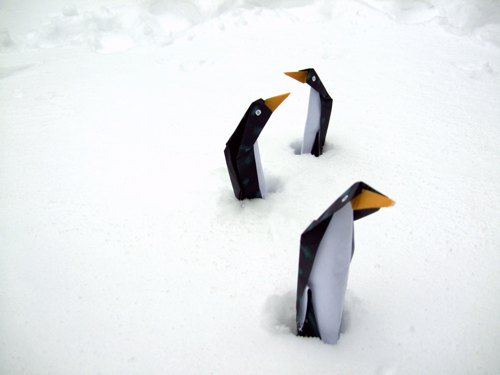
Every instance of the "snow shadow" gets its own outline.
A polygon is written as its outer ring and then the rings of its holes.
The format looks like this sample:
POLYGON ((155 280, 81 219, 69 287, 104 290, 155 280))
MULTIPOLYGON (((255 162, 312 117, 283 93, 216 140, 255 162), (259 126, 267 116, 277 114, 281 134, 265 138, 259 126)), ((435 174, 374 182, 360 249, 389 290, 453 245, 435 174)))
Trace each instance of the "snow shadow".
POLYGON ((290 147, 293 151, 295 155, 301 155, 301 150, 302 142, 299 138, 298 140, 294 140, 290 145, 290 147))
POLYGON ((276 176, 266 176, 266 190, 268 194, 272 194, 277 193, 282 191, 284 187, 284 183, 282 179, 276 176))
POLYGON ((341 335, 347 333, 350 329, 353 317, 353 315, 356 316, 356 313, 363 310, 362 301, 348 289, 346 292, 342 316, 340 331, 341 335))
POLYGON ((295 299, 296 295, 294 291, 290 291, 281 295, 272 295, 267 298, 264 307, 263 319, 262 324, 265 329, 274 334, 292 334, 296 335, 295 308, 295 299))
POLYGON ((334 144, 329 142, 325 142, 324 146, 323 147, 323 154, 330 153, 328 152, 336 151, 334 144))
POLYGON ((15 44, 10 35, 8 31, 4 30, 0 30, 0 51, 7 51, 15 47, 15 44))
POLYGON ((4 68, 0 68, 0 79, 2 79, 11 76, 29 69, 35 65, 33 64, 24 64, 26 65, 21 65, 10 67, 4 68))
MULTIPOLYGON (((301 155, 302 140, 298 139, 290 143, 289 147, 293 150, 294 155, 301 155)), ((329 152, 334 149, 334 148, 333 144, 326 142, 325 143, 323 147, 323 154, 329 152)))

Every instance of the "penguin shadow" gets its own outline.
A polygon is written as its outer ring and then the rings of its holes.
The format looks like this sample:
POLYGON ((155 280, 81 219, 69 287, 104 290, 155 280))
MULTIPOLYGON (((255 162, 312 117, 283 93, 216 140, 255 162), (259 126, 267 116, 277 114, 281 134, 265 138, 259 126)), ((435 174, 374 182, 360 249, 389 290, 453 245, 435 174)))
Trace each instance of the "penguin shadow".
MULTIPOLYGON (((296 295, 295 291, 290 291, 281 295, 272 295, 267 298, 264 304, 262 326, 268 331, 274 334, 288 334, 297 335, 296 318, 296 295)), ((340 329, 340 334, 344 335, 350 330, 352 318, 356 311, 362 310, 362 305, 361 300, 348 290, 346 294, 340 329)))

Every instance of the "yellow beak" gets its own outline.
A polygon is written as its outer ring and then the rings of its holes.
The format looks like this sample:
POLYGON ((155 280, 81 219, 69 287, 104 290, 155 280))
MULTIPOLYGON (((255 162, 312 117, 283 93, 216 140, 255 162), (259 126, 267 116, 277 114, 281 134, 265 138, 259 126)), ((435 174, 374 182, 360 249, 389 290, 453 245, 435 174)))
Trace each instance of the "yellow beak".
POLYGON ((287 72, 283 73, 293 78, 302 83, 306 83, 307 75, 307 71, 298 71, 296 72, 287 72))
POLYGON ((395 204, 395 202, 389 198, 380 194, 364 189, 362 189, 362 192, 354 198, 352 199, 351 203, 353 210, 373 209, 378 208, 387 207, 391 206, 395 204))
POLYGON ((269 98, 265 100, 265 104, 272 112, 288 97, 290 93, 287 93, 280 95, 269 98))

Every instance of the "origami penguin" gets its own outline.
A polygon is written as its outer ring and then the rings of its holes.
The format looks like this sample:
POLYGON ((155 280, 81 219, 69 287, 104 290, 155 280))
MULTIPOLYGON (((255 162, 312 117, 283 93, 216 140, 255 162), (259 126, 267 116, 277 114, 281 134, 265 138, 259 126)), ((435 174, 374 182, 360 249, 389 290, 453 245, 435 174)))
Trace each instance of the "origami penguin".
POLYGON ((274 110, 288 97, 289 93, 281 95, 269 98, 265 100, 261 99, 256 100, 250 105, 236 129, 227 142, 224 152, 227 166, 234 193, 237 199, 241 200, 245 199, 264 198, 266 191, 257 140, 261 132, 271 116, 274 110))
POLYGON ((328 129, 332 106, 332 100, 314 69, 310 68, 294 72, 285 72, 285 74, 303 83, 307 83, 310 87, 310 91, 308 111, 304 132, 303 142, 301 149, 301 154, 311 153, 316 156, 321 155, 325 141, 326 135, 328 129))
POLYGON ((387 207, 393 205, 393 201, 361 181, 353 185, 343 194, 316 220, 302 233, 300 249, 296 309, 297 335, 319 337, 325 342, 331 344, 337 343, 339 336, 349 268, 354 250, 354 221, 376 212, 382 207, 387 207))

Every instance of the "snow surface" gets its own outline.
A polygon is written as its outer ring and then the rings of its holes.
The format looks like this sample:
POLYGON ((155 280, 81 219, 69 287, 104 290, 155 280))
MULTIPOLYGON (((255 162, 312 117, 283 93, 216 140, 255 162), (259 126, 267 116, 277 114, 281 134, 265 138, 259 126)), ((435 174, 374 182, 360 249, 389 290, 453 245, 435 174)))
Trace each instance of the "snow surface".
POLYGON ((499 228, 500 6, 498 1, 433 0, 423 1, 369 0, 351 1, 175 0, 1 1, 0 13, 0 374, 500 374, 500 235, 499 228), (337 346, 327 345, 315 338, 296 338, 294 324, 299 240, 301 232, 355 181, 363 180, 398 203, 355 223, 356 251, 351 267, 341 336, 337 346), (223 155, 224 145, 251 101, 292 91, 292 95, 276 110, 258 141, 269 194, 266 199, 240 202, 234 198, 223 155), (309 90, 282 72, 314 67, 334 99, 331 123, 323 156, 299 155, 309 90))

